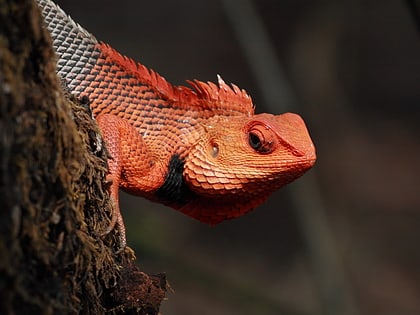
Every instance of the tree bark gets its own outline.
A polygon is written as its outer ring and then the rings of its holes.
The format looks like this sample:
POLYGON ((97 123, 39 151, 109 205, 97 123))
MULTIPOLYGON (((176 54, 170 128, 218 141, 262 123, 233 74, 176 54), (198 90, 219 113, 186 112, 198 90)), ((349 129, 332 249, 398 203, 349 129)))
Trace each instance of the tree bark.
POLYGON ((112 206, 108 192, 106 179, 107 167, 107 153, 97 126, 91 115, 88 104, 82 104, 63 91, 55 72, 55 58, 49 36, 42 26, 42 18, 35 3, 31 0, 0 0, 0 272, 0 314, 158 314, 160 304, 164 298, 167 285, 164 275, 150 276, 140 271, 134 263, 134 253, 128 249, 118 254, 118 231, 103 235, 109 223, 112 206))

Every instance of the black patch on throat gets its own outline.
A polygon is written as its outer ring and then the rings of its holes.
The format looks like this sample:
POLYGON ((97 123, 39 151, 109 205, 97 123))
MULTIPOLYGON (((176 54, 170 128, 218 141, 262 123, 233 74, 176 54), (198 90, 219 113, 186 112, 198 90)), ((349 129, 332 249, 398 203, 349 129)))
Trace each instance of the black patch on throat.
POLYGON ((167 204, 180 206, 184 205, 193 198, 193 192, 189 189, 184 180, 183 176, 183 172, 185 161, 179 157, 180 156, 176 154, 172 156, 168 165, 168 172, 166 176, 164 184, 156 191, 156 197, 162 202, 167 204))

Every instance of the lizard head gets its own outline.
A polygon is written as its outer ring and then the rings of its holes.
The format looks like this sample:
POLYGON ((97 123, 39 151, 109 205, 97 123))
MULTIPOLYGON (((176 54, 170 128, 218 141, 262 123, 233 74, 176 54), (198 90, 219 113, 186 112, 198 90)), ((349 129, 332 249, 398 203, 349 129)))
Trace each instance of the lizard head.
POLYGON ((191 198, 186 203, 176 208, 182 212, 205 223, 216 224, 224 220, 234 218, 246 213, 263 203, 272 192, 301 176, 314 165, 316 158, 315 149, 303 120, 298 115, 289 113, 276 116, 269 114, 260 114, 247 117, 243 116, 216 116, 209 120, 203 128, 205 133, 186 156, 183 172, 183 180, 191 194, 191 198))

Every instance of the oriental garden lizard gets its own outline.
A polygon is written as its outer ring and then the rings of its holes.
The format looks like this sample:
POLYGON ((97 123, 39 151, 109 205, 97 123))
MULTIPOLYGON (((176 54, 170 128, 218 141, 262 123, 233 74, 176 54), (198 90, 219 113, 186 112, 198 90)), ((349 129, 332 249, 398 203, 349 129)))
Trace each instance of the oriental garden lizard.
POLYGON ((110 193, 114 205, 112 218, 107 233, 117 225, 122 248, 126 243, 124 222, 120 212, 118 194, 119 188, 136 195, 164 204, 200 221, 213 225, 225 220, 241 216, 263 203, 272 192, 299 177, 314 165, 316 158, 315 149, 303 120, 297 114, 287 113, 280 115, 264 114, 254 114, 254 105, 246 92, 235 85, 227 85, 219 75, 217 84, 195 80, 187 82, 191 87, 172 85, 157 73, 122 55, 108 45, 98 40, 74 21, 50 0, 36 0, 44 16, 46 28, 50 31, 57 58, 57 73, 72 93, 79 98, 88 98, 91 110, 98 124, 111 157, 108 162, 109 167, 110 193))

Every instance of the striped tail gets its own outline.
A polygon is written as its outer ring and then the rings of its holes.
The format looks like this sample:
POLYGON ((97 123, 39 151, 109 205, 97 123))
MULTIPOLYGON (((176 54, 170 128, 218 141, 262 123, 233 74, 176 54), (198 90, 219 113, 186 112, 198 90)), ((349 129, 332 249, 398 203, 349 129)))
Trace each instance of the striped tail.
POLYGON ((57 64, 57 73, 65 82, 66 86, 77 96, 86 89, 81 84, 91 72, 99 57, 100 51, 97 47, 98 42, 95 37, 74 21, 57 5, 53 2, 49 0, 36 0, 44 18, 46 27, 51 34, 54 49, 58 57, 57 64))

